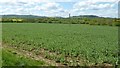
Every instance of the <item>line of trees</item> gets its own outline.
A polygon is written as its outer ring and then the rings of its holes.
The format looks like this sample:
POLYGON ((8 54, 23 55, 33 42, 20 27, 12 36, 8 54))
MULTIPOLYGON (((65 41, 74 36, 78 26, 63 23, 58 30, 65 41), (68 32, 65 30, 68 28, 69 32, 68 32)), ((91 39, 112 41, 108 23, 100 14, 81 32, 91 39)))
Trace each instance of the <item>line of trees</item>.
POLYGON ((12 23, 10 22, 15 23, 57 23, 60 24, 58 23, 63 24, 82 24, 97 25, 103 25, 116 26, 120 26, 120 19, 114 18, 59 18, 47 17, 45 18, 19 18, 21 19, 15 18, 2 18, 2 20, 0 20, 4 23, 12 23))

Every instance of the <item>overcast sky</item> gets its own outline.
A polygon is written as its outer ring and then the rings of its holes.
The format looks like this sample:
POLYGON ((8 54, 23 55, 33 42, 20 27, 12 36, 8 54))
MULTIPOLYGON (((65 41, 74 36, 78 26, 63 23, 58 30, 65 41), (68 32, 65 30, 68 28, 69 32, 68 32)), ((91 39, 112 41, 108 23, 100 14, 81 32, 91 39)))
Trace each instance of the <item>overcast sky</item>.
POLYGON ((73 16, 78 15, 95 15, 107 17, 118 17, 118 1, 120 0, 1 0, 0 3, 0 15, 12 14, 27 15, 32 15, 47 16, 58 16, 67 17, 69 13, 73 16))

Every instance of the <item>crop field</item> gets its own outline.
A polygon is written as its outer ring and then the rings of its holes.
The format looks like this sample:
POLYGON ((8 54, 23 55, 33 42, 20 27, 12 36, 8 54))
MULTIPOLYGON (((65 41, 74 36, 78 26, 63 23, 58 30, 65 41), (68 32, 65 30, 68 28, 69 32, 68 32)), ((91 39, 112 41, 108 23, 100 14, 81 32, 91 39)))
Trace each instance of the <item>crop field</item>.
MULTIPOLYGON (((118 27, 112 26, 97 26, 91 25, 73 24, 47 24, 39 23, 41 24, 35 23, 7 23, 5 24, 6 23, 2 24, 2 40, 3 46, 15 48, 17 50, 25 51, 33 53, 38 56, 39 55, 46 59, 48 59, 52 61, 50 62, 54 61, 62 65, 71 66, 84 66, 101 65, 115 65, 117 61, 118 55, 117 57, 118 47, 118 27)), ((4 65, 5 65, 4 61, 3 64, 4 65)))

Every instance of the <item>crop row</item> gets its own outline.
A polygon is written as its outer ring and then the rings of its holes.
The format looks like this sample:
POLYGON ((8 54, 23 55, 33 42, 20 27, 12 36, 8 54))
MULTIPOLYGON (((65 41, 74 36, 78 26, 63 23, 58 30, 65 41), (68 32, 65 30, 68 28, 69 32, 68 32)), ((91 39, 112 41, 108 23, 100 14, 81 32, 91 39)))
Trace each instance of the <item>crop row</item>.
MULTIPOLYGON (((115 64, 117 60, 117 51, 118 53, 117 45, 118 41, 117 43, 117 27, 101 26, 94 26, 84 25, 80 25, 74 24, 76 25, 60 24, 3 24, 3 42, 17 47, 20 47, 27 50, 36 50, 36 52, 39 52, 40 50, 41 49, 58 54, 58 55, 62 55, 61 59, 58 58, 54 58, 51 60, 55 60, 59 59, 61 62, 64 61, 65 57, 75 58, 79 58, 79 60, 75 60, 76 63, 82 59, 82 60, 86 60, 86 63, 91 64, 91 63, 98 64, 108 63, 111 64, 115 64)), ((48 57, 50 58, 48 54, 47 59, 48 57)), ((69 60, 68 62, 70 62, 69 60)))

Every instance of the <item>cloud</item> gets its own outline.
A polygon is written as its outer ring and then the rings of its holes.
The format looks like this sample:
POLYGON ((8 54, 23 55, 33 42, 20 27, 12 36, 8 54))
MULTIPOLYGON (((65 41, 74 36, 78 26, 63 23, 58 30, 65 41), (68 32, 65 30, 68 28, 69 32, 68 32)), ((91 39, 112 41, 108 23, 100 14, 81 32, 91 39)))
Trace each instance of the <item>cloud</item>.
POLYGON ((118 0, 78 0, 80 1, 76 0, 1 0, 0 3, 0 10, 3 10, 1 11, 0 12, 0 14, 27 14, 38 15, 42 16, 40 15, 47 16, 61 16, 65 17, 68 16, 69 13, 74 16, 74 15, 89 14, 93 14, 97 15, 95 14, 102 16, 100 15, 107 16, 113 16, 115 17, 117 13, 116 14, 117 9, 115 8, 117 5, 118 0), (70 7, 70 9, 63 8, 67 6, 64 5, 63 7, 63 4, 58 3, 60 2, 75 2, 72 4, 74 5, 70 7))
POLYGON ((61 14, 66 12, 65 8, 64 10, 63 7, 61 5, 55 2, 42 2, 38 3, 40 2, 36 3, 32 2, 31 3, 27 2, 13 2, 7 3, 9 2, 5 2, 1 4, 0 5, 2 5, 2 8, 0 8, 2 11, 0 14, 33 14, 31 15, 35 14, 33 15, 39 15, 50 16, 50 15, 54 16, 58 14, 58 15, 62 15, 61 14))
POLYGON ((92 3, 103 2, 110 2, 114 3, 120 1, 118 0, 88 0, 88 2, 94 2, 92 3))
POLYGON ((41 5, 35 6, 35 9, 44 10, 42 11, 50 10, 54 10, 59 9, 60 5, 54 2, 48 2, 50 3, 45 3, 41 5))
MULTIPOLYGON (((59 3, 53 2, 47 2, 45 3, 41 4, 43 5, 35 6, 34 10, 35 10, 39 11, 44 12, 44 16, 50 16, 51 15, 53 16, 60 15, 58 16, 62 15, 62 17, 64 13, 64 17, 67 12, 67 11, 68 10, 64 9, 63 8, 59 3)), ((42 13, 38 14, 41 15, 42 15, 42 13)))
POLYGON ((72 14, 79 15, 95 15, 107 17, 117 17, 117 9, 116 8, 118 7, 114 8, 117 4, 112 2, 113 1, 111 0, 111 2, 105 2, 107 1, 101 2, 97 2, 99 1, 95 2, 83 1, 82 1, 75 4, 74 3, 73 9, 75 9, 71 11, 72 14), (75 14, 76 13, 78 14, 75 14))
POLYGON ((26 3, 30 2, 28 3, 33 2, 37 3, 40 2, 38 3, 43 2, 77 2, 79 0, 1 0, 0 3, 11 2, 26 2, 26 3))
POLYGON ((81 1, 76 3, 73 7, 74 9, 78 11, 79 10, 84 10, 97 9, 95 10, 99 9, 97 10, 105 9, 109 9, 113 7, 114 5, 114 3, 110 3, 113 1, 111 0, 111 2, 103 1, 96 0, 96 2, 88 0, 89 1, 81 1))
POLYGON ((91 0, 83 0, 85 1, 80 1, 75 3, 73 6, 73 9, 69 12, 73 15, 88 15, 86 14, 90 15, 94 15, 103 16, 108 17, 106 16, 111 17, 117 17, 117 13, 118 15, 117 10, 117 4, 118 0, 93 0, 95 1, 91 0))

